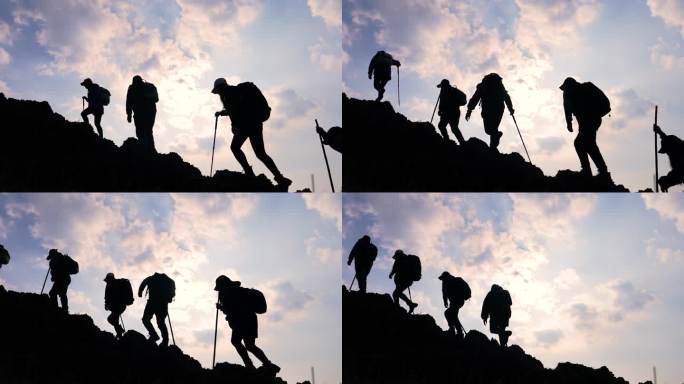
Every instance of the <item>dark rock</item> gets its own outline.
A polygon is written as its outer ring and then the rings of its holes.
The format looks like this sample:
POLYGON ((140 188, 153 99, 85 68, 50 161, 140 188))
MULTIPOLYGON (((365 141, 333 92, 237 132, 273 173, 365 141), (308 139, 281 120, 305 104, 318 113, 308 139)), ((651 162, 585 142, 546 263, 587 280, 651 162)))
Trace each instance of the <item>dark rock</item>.
POLYGON ((620 192, 629 192, 624 186, 615 184, 612 180, 596 177, 585 177, 576 172, 565 170, 552 177, 544 175, 541 169, 529 163, 518 153, 503 154, 490 149, 487 144, 473 136, 462 146, 444 140, 433 125, 427 122, 412 122, 394 111, 390 103, 352 99, 343 94, 343 124, 350 137, 343 159, 343 190, 351 192, 378 191, 397 192, 449 192, 453 191, 516 192, 540 191, 557 192, 620 192))
POLYGON ((475 330, 469 331, 463 340, 439 328, 430 315, 408 315, 404 309, 395 306, 389 294, 383 294, 350 292, 343 286, 343 382, 347 384, 362 383, 498 383, 502 384, 513 383, 561 383, 628 384, 624 379, 615 377, 606 367, 596 369, 570 363, 561 363, 553 370, 545 368, 540 361, 527 354, 517 345, 501 348, 496 341, 475 330))
POLYGON ((176 153, 161 154, 144 152, 135 138, 127 138, 119 148, 110 140, 101 140, 90 125, 80 122, 69 122, 60 115, 53 112, 49 104, 45 102, 9 99, 0 93, 0 114, 4 120, 0 128, 0 189, 7 191, 103 191, 111 192, 128 191, 201 192, 205 191, 238 192, 271 192, 282 191, 263 175, 256 177, 226 170, 218 171, 212 177, 202 176, 200 170, 185 161, 176 153))

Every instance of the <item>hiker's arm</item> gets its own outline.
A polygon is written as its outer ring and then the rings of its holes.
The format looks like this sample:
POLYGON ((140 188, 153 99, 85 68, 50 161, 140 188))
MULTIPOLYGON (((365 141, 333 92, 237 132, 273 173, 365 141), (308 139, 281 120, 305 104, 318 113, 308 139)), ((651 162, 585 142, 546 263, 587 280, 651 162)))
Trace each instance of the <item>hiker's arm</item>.
POLYGON ((653 127, 654 132, 660 136, 663 137, 667 135, 662 131, 662 130, 657 124, 654 124, 653 127))
POLYGON ((132 101, 131 88, 130 85, 127 91, 126 104, 126 113, 129 119, 131 119, 130 118, 132 114, 132 101))
POLYGON ((565 92, 563 96, 564 114, 565 112, 566 125, 569 132, 572 132, 572 105, 569 99, 565 96, 565 92))
POLYGON ((371 60, 369 64, 368 71, 368 78, 371 79, 374 71, 375 65, 375 55, 371 60))
POLYGON ((347 264, 350 265, 355 257, 355 255, 357 248, 356 243, 355 245, 350 252, 348 257, 347 264))
POLYGON ((149 277, 147 278, 145 278, 141 283, 139 287, 138 294, 139 297, 142 297, 142 294, 148 283, 148 281, 149 277))
POLYGON ((467 106, 466 120, 468 120, 469 119, 472 112, 479 102, 481 97, 479 88, 478 87, 468 103, 467 106))
POLYGON ((393 60, 393 63, 392 64, 398 67, 402 66, 401 65, 401 63, 397 60, 393 60))
POLYGON ((508 109, 510 114, 513 116, 515 111, 514 110, 510 96, 506 90, 505 92, 505 96, 504 100, 508 109))
POLYGON ((390 280, 392 278, 396 271, 395 272, 396 266, 396 261, 395 264, 394 264, 390 273, 389 276, 390 280))
POLYGON ((443 283, 442 286, 442 293, 444 305, 446 307, 448 307, 448 300, 446 292, 446 288, 443 283))

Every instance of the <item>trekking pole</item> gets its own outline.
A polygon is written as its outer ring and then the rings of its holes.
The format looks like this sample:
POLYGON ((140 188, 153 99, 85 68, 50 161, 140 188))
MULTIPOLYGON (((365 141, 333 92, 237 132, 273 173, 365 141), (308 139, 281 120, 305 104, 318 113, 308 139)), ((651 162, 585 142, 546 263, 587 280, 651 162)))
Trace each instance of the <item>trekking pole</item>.
POLYGON ((351 291, 356 278, 356 274, 355 274, 351 283, 349 290, 351 291))
POLYGON ((432 123, 437 106, 438 106, 441 95, 438 95, 437 101, 433 110, 432 116, 430 122, 431 123, 432 123))
MULTIPOLYGON (((334 193, 335 191, 330 169, 329 165, 325 148, 322 137, 320 133, 318 133, 319 137, 319 138, 323 152, 329 178, 332 192, 334 193)), ((316 128, 320 128, 316 118, 315 118, 316 128)))
POLYGON ((125 332, 126 332, 125 325, 123 321, 122 315, 120 315, 120 321, 122 328, 124 331, 125 332))
POLYGON ((513 114, 511 114, 511 118, 512 117, 518 133, 525 151, 529 161, 531 165, 532 163, 530 157, 523 139, 515 118, 513 114))
POLYGON ((218 317, 218 313, 219 311, 217 307, 216 310, 216 316, 215 325, 214 344, 213 354, 212 363, 212 370, 215 366, 216 349, 217 345, 217 331, 218 317))
POLYGON ((47 278, 50 272, 51 268, 52 267, 49 267, 45 277, 43 285, 41 289, 41 295, 43 294, 45 285, 47 280, 47 278))
POLYGON ((397 84, 398 100, 398 104, 400 107, 400 73, 399 66, 397 66, 397 84))
POLYGON ((212 150, 211 163, 210 172, 209 176, 212 177, 213 173, 213 165, 215 146, 216 136, 217 130, 218 116, 216 116, 215 119, 215 129, 214 133, 212 150))
POLYGON ((175 340, 174 334, 172 326, 171 318, 170 317, 170 313, 167 312, 167 316, 169 321, 169 325, 171 333, 173 344, 176 345, 175 340))
MULTIPOLYGON (((657 138, 658 134, 654 131, 654 146, 655 150, 654 154, 655 160, 655 191, 659 193, 658 176, 658 149, 657 138)), ((657 126, 658 111, 658 107, 656 104, 655 109, 655 126, 657 126)))
POLYGON ((410 287, 408 287, 409 297, 410 301, 412 302, 411 292, 410 287))
POLYGON ((85 101, 86 100, 82 98, 82 111, 84 111, 85 107, 84 105, 85 101))

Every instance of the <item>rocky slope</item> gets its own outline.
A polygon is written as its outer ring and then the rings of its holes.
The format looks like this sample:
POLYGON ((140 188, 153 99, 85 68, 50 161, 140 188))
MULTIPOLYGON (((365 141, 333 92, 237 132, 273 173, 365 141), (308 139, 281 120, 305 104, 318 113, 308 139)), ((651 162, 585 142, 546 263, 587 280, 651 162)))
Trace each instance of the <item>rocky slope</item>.
POLYGON ((126 191, 223 191, 227 192, 238 191, 274 192, 279 190, 263 174, 252 178, 241 173, 224 170, 218 171, 211 177, 202 176, 200 170, 185 161, 177 153, 159 154, 149 154, 142 151, 136 138, 129 138, 119 147, 109 140, 101 140, 90 125, 80 122, 69 122, 53 111, 47 102, 9 99, 0 93, 0 115, 3 121, 0 127, 0 191, 105 191, 109 192, 126 191))
POLYGON ((518 153, 503 154, 490 149, 487 144, 476 138, 469 138, 463 147, 452 141, 446 142, 437 132, 436 128, 428 122, 412 122, 393 110, 391 103, 352 99, 343 94, 343 122, 348 145, 343 158, 343 191, 432 192, 473 191, 495 192, 500 191, 523 192, 543 191, 554 192, 589 192, 628 191, 623 185, 616 185, 613 181, 595 177, 589 178, 583 177, 577 172, 562 170, 552 177, 544 175, 541 169, 529 163, 518 153))

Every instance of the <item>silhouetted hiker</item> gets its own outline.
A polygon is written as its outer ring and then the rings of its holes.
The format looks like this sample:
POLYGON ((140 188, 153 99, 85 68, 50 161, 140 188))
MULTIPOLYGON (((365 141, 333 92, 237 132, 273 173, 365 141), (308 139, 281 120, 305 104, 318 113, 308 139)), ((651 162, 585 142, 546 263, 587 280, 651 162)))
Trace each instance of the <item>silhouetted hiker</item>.
POLYGON ((262 362, 263 366, 273 373, 277 373, 281 369, 269 360, 263 351, 255 345, 255 341, 258 336, 258 327, 257 314, 266 313, 267 305, 265 298, 261 292, 255 289, 244 288, 239 281, 233 281, 225 275, 221 275, 216 280, 214 290, 218 292, 219 301, 216 306, 226 315, 226 319, 232 329, 231 342, 242 359, 246 368, 255 369, 254 365, 248 354, 249 351, 262 362))
POLYGON ((272 173, 277 184, 286 187, 291 184, 291 180, 283 176, 272 159, 265 151, 263 136, 263 123, 269 119, 271 110, 267 101, 257 86, 250 82, 241 83, 235 86, 228 85, 224 78, 217 78, 211 92, 220 96, 224 109, 215 113, 215 116, 229 116, 231 120, 232 130, 234 136, 230 145, 231 150, 247 175, 254 176, 254 172, 249 164, 241 147, 248 138, 256 156, 272 173))
POLYGON ((661 137, 661 147, 657 153, 665 154, 668 156, 672 170, 667 175, 659 177, 658 181, 657 181, 662 191, 667 192, 670 187, 679 184, 684 183, 684 141, 677 137, 677 136, 665 134, 659 126, 654 125, 654 131, 661 137))
POLYGON ((365 294, 366 290, 367 277, 371 269, 378 252, 376 246, 372 244, 369 236, 365 235, 358 240, 353 247, 348 257, 347 265, 351 265, 353 260, 355 263, 355 275, 358 282, 359 291, 365 294))
POLYGON ((480 102, 482 111, 481 114, 483 121, 485 131, 490 137, 490 147, 496 149, 498 146, 503 133, 498 130, 503 114, 505 106, 508 107, 509 113, 513 115, 514 111, 510 97, 502 82, 502 78, 497 73, 490 73, 484 77, 480 83, 476 86, 476 90, 468 103, 467 111, 465 119, 469 120, 472 111, 480 102))
POLYGON ((53 284, 49 292, 49 296, 55 307, 59 307, 57 300, 58 296, 61 302, 61 307, 64 312, 68 314, 68 303, 67 290, 71 280, 70 275, 77 274, 79 271, 78 263, 69 256, 61 253, 54 249, 50 249, 47 258, 49 261, 49 265, 51 277, 53 284))
POLYGON ((105 297, 105 310, 111 311, 110 315, 107 317, 107 321, 114 326, 116 333, 116 337, 119 338, 123 335, 124 330, 120 323, 120 318, 126 307, 134 302, 133 292, 131 284, 129 280, 124 278, 116 279, 113 273, 109 272, 106 276, 104 280, 106 282, 105 297))
POLYGON ((490 332, 499 335, 499 341, 501 346, 507 346, 508 339, 512 332, 505 329, 508 326, 511 315, 511 309, 512 301, 509 292, 498 285, 493 284, 490 291, 486 296, 482 308, 481 317, 486 326, 488 316, 490 320, 490 332))
POLYGON ((10 259, 10 255, 8 251, 6 250, 2 244, 0 244, 0 267, 1 269, 3 265, 7 265, 9 263, 10 259))
POLYGON ((405 301, 409 308, 409 313, 413 313, 418 304, 413 302, 403 292, 404 290, 409 289, 413 282, 421 280, 421 264, 418 256, 412 255, 407 255, 401 250, 397 250, 393 256, 394 262, 392 269, 389 275, 390 280, 394 275, 395 289, 392 294, 395 304, 399 307, 399 298, 405 301))
POLYGON ((138 291, 138 296, 142 297, 143 290, 147 287, 149 296, 143 313, 142 321, 149 334, 149 340, 155 342, 160 339, 151 323, 151 318, 155 315, 157 325, 162 336, 162 342, 158 345, 163 346, 168 346, 168 332, 165 324, 165 320, 168 314, 168 304, 172 301, 175 296, 175 282, 165 274, 155 273, 142 281, 138 291))
POLYGON ((327 132, 321 127, 317 127, 316 131, 320 134, 323 139, 324 144, 328 145, 332 148, 342 154, 343 136, 343 132, 341 127, 334 126, 330 128, 327 132))
POLYGON ((156 104, 159 100, 157 90, 153 83, 145 82, 138 74, 132 78, 132 83, 127 89, 126 108, 127 120, 130 124, 132 115, 135 121, 136 135, 142 147, 151 152, 156 152, 153 135, 153 127, 155 122, 156 112, 156 104))
POLYGON ((611 110, 609 100, 603 92, 591 82, 580 83, 571 77, 567 77, 559 88, 563 91, 563 99, 566 123, 569 132, 573 132, 572 123, 572 115, 574 114, 579 126, 574 145, 580 161, 582 174, 586 176, 592 176, 589 160, 590 156, 598 171, 599 176, 610 178, 606 164, 596 142, 596 135, 602 121, 602 117, 608 114, 611 110))
POLYGON ((458 317, 459 309, 463 306, 465 301, 471 297, 471 291, 469 285, 460 277, 456 277, 445 271, 438 277, 442 282, 442 293, 444 304, 447 309, 444 313, 446 319, 449 326, 449 332, 453 333, 455 332, 460 337, 464 337, 464 329, 458 317))
POLYGON ((85 123, 90 124, 87 115, 92 114, 94 118, 95 124, 100 138, 103 138, 103 131, 101 125, 101 119, 104 112, 104 106, 109 105, 111 93, 108 90, 93 82, 90 78, 87 78, 80 84, 88 90, 88 95, 82 98, 88 102, 88 107, 82 111, 81 115, 85 123))
POLYGON ((385 91, 385 86, 389 80, 391 80, 391 65, 401 66, 400 62, 396 60, 388 53, 381 50, 374 55, 370 62, 368 70, 368 77, 369 79, 373 78, 374 82, 373 81, 374 88, 378 91, 378 95, 375 101, 381 101, 385 91))
POLYGON ((464 144, 465 140, 458 126, 460 117, 460 107, 466 104, 466 95, 456 87, 451 85, 447 79, 443 79, 437 86, 440 90, 439 101, 439 106, 438 113, 440 117, 438 128, 445 140, 449 140, 448 133, 445 126, 449 125, 459 144, 464 144))

